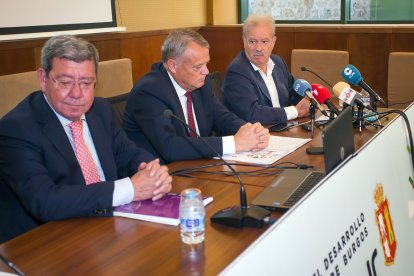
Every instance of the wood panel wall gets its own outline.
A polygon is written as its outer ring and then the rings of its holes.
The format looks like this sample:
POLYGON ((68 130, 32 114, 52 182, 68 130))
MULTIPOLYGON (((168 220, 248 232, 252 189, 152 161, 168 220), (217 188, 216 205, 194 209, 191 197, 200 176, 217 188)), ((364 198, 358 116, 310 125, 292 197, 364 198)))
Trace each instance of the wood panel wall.
MULTIPOLYGON (((387 84, 388 56, 391 51, 405 51, 414 52, 414 27, 404 26, 337 26, 285 26, 277 26, 277 41, 274 51, 285 59, 290 66, 291 50, 296 48, 309 49, 321 49, 344 50, 350 52, 350 63, 356 66, 361 72, 366 82, 384 98, 387 99, 387 84)), ((150 70, 151 64, 161 59, 160 46, 170 30, 88 35, 82 36, 94 43, 99 50, 101 61, 126 57, 132 59, 134 81, 138 80, 141 76, 150 70)), ((200 32, 210 43, 210 48, 211 61, 209 65, 210 71, 219 71, 223 76, 227 66, 235 56, 243 47, 241 37, 241 25, 233 26, 205 26, 194 29, 200 32)), ((45 39, 33 39, 35 40, 4 42, 0 43, 0 75, 36 70, 40 64, 39 55, 45 39)))
MULTIPOLYGON (((159 31, 153 31, 126 33, 101 34, 85 35, 81 36, 94 44, 98 49, 101 61, 123 58, 129 58, 132 60, 133 80, 136 81, 143 75, 150 70, 151 64, 157 61, 161 60, 161 47, 162 43, 171 30, 161 30, 159 31)), ((6 42, 0 43, 0 75, 10 74, 36 70, 40 65, 40 53, 46 39, 32 39, 34 40, 6 42)))
MULTIPOLYGON (((277 26, 277 40, 274 53, 283 57, 290 67, 291 53, 292 49, 316 49, 339 50, 348 51, 350 55, 350 63, 357 67, 360 71, 365 81, 385 99, 387 98, 388 57, 390 52, 401 51, 414 52, 414 27, 406 26, 345 26, 341 25, 335 26, 277 26)), ((210 70, 217 70, 224 74, 227 66, 238 52, 243 48, 241 37, 242 26, 223 27, 217 26, 206 26, 201 28, 199 32, 211 43, 211 57, 210 70)))

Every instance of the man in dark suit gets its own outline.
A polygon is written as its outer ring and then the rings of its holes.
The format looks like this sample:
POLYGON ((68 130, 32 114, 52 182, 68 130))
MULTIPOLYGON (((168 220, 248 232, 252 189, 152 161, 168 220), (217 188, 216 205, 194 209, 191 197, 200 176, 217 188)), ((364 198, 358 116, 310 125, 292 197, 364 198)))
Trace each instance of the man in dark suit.
POLYGON ((244 51, 241 51, 231 63, 227 69, 224 80, 222 90, 222 100, 224 105, 231 111, 248 122, 259 122, 263 124, 274 124, 285 123, 289 120, 307 116, 309 112, 309 102, 297 94, 293 89, 294 78, 290 73, 286 64, 280 56, 271 54, 276 41, 275 30, 275 26, 273 18, 268 15, 251 15, 246 20, 243 27, 243 37, 244 51))
POLYGON ((162 48, 162 63, 154 64, 151 72, 142 77, 134 86, 128 98, 124 118, 124 129, 129 137, 138 144, 161 158, 166 162, 189 159, 212 157, 216 154, 179 121, 173 118, 164 117, 164 110, 170 110, 193 128, 220 154, 263 149, 268 146, 269 135, 268 130, 259 124, 253 124, 247 123, 230 112, 214 98, 208 75, 207 63, 209 62, 209 44, 201 35, 194 31, 182 29, 170 33, 164 42, 162 48), (212 136, 214 131, 218 136, 212 136))
POLYGON ((42 50, 42 66, 38 71, 38 75, 41 91, 33 92, 0 120, 0 243, 48 221, 83 216, 112 216, 112 208, 132 201, 151 198, 155 201, 171 189, 171 178, 166 167, 160 165, 158 160, 129 140, 117 123, 109 103, 105 99, 94 98, 94 90, 97 74, 99 57, 96 48, 90 43, 82 39, 71 36, 57 36, 48 40, 42 50))

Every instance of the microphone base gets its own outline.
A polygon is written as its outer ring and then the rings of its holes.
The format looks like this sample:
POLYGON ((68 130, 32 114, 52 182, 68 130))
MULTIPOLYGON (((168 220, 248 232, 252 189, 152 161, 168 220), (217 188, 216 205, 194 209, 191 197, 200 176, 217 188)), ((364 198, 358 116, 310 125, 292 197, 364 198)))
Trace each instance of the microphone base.
POLYGON ((248 227, 260 228, 263 226, 265 218, 269 217, 271 212, 263 208, 256 206, 252 205, 243 210, 242 210, 241 206, 234 206, 223 209, 214 214, 210 219, 212 223, 215 223, 223 225, 237 228, 248 227))

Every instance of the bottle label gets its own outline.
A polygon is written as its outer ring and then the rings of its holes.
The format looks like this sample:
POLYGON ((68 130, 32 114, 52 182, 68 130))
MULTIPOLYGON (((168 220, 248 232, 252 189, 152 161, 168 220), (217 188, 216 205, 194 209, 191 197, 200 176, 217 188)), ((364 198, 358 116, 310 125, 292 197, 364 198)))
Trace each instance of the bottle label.
POLYGON ((188 231, 192 232, 197 231, 203 231, 205 226, 204 225, 204 217, 201 217, 197 218, 181 218, 180 221, 181 227, 184 231, 188 231))

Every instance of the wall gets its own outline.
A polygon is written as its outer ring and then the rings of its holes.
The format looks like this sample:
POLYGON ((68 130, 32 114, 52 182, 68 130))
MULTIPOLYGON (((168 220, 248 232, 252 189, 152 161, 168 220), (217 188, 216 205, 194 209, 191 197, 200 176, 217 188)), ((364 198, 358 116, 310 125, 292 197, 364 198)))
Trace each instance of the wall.
POLYGON ((207 0, 207 25, 221 25, 238 24, 238 0, 207 0))
POLYGON ((183 27, 187 27, 202 26, 206 25, 207 19, 206 4, 206 0, 121 0, 116 0, 117 22, 118 26, 125 26, 128 32, 146 31, 150 30, 171 29, 183 27))

